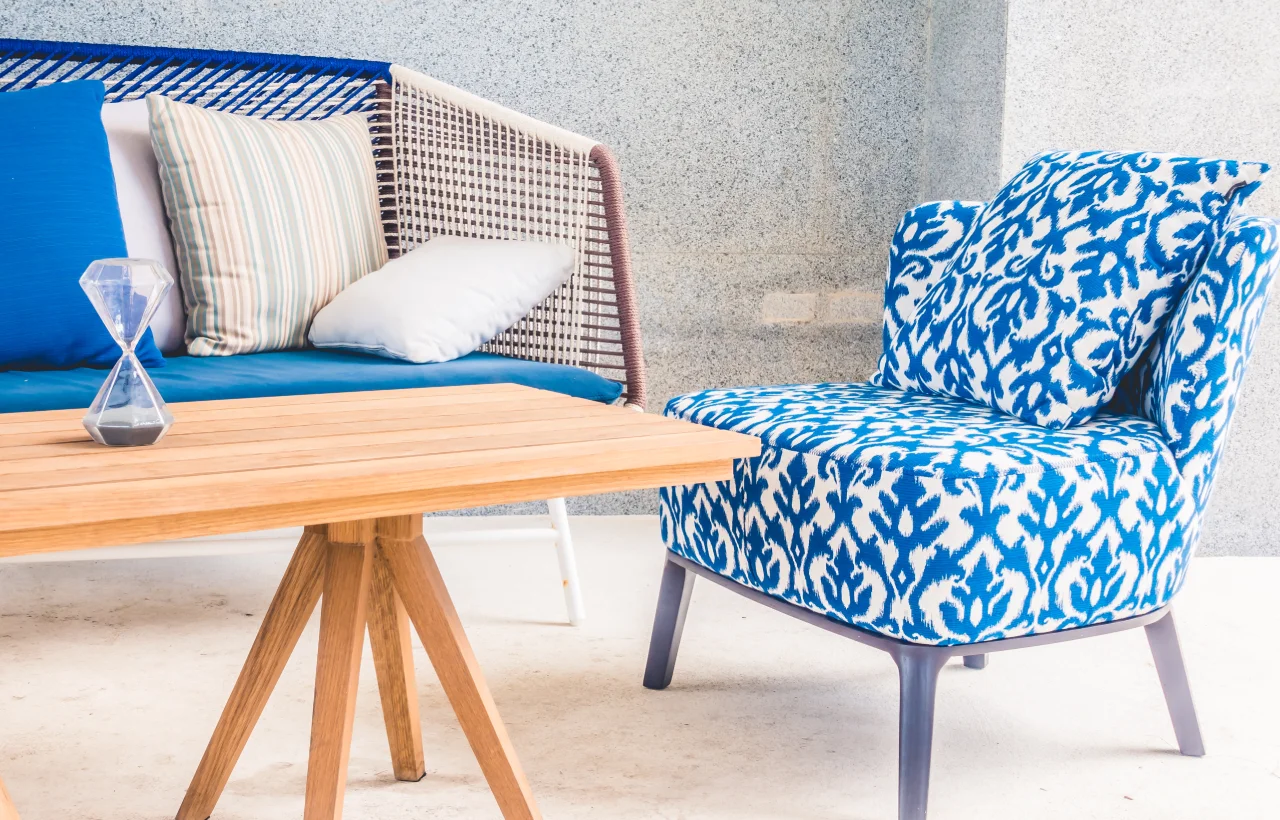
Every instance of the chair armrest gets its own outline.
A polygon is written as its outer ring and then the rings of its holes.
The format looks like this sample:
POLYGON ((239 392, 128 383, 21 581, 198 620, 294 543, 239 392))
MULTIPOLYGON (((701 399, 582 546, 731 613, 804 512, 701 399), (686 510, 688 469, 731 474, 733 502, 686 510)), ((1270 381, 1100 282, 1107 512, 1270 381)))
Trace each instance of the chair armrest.
POLYGON ((1211 248, 1200 271, 1194 276, 1168 322, 1138 365, 1127 376, 1110 408, 1114 412, 1140 414, 1159 424, 1201 513, 1207 505, 1242 384, 1274 279, 1280 271, 1280 221, 1267 217, 1245 216, 1234 219, 1211 248))
POLYGON ((508 356, 584 367, 623 384, 625 403, 643 408, 646 396, 644 364, 635 306, 635 294, 618 164, 609 149, 593 140, 537 120, 411 70, 392 65, 390 107, 395 176, 396 242, 401 253, 435 236, 450 235, 484 238, 537 240, 566 244, 576 249, 576 266, 569 281, 526 317, 482 349, 508 356))
POLYGON ((940 279, 946 267, 973 226, 984 203, 959 201, 936 201, 922 204, 906 211, 892 239, 886 280, 883 331, 883 349, 887 350, 894 335, 901 326, 911 319, 919 302, 940 279))

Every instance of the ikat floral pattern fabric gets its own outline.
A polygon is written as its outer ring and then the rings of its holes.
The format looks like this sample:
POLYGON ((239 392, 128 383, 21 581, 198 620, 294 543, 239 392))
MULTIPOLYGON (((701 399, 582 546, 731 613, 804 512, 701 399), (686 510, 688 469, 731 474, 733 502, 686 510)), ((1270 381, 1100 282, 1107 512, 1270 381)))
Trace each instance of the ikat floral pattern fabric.
MULTIPOLYGON (((1056 631, 1144 614, 1167 604, 1183 582, 1271 281, 1280 265, 1280 222, 1252 217, 1235 220, 1214 246, 1156 342, 1107 410, 1087 422, 1063 430, 1034 425, 988 407, 947 397, 864 384, 832 384, 712 390, 672 399, 666 413, 702 424, 758 435, 765 442, 761 457, 737 462, 731 481, 665 489, 661 495, 662 533, 671 551, 751 588, 855 627, 918 644, 957 645, 1056 631)), ((915 235, 945 236, 955 209, 941 206, 910 215, 922 223, 915 235)), ((891 265, 888 293, 899 287, 895 277, 912 268, 891 265)))
POLYGON ((1201 511, 1207 503, 1241 385, 1268 298, 1269 289, 1280 267, 1280 224, 1271 218, 1243 217, 1233 221, 1186 292, 1168 326, 1139 366, 1126 378, 1110 408, 1115 412, 1130 413, 1152 419, 1158 424, 1201 511))
POLYGON ((1268 169, 1264 164, 1147 153, 1089 152, 1052 152, 1031 160, 983 210, 963 244, 908 318, 901 320, 885 349, 877 380, 880 384, 976 401, 1046 427, 1061 428, 1086 421, 1112 398, 1123 376, 1135 365, 1179 301, 1182 291, 1222 232, 1234 206, 1255 189, 1268 169))
POLYGON ((919 644, 961 644, 1055 630, 1136 614, 1160 607, 1181 584, 1191 546, 1184 540, 1193 510, 1171 453, 1156 425, 1144 418, 1104 416, 1072 430, 1050 431, 982 406, 953 399, 861 384, 708 391, 672 400, 668 415, 760 436, 766 444, 759 458, 738 461, 732 481, 663 490, 662 530, 671 551, 755 589, 850 625, 919 644))
POLYGON ((957 250, 968 235, 985 203, 956 201, 941 201, 922 204, 908 211, 901 220, 891 243, 883 325, 883 346, 888 350, 896 333, 909 320, 913 318, 918 304, 941 279, 957 250))

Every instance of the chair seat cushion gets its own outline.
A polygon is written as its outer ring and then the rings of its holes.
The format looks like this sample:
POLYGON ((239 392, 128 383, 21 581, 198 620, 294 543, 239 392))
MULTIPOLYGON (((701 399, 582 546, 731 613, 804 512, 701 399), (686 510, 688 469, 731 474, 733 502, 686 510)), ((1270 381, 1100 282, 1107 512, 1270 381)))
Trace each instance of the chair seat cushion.
MULTIPOLYGON (((621 385, 582 368, 516 359, 487 353, 474 353, 447 363, 419 365, 339 351, 302 350, 222 357, 179 356, 167 360, 167 366, 150 374, 166 402, 191 401, 476 384, 515 383, 602 402, 614 401, 621 393, 621 385)), ((0 373, 0 412, 11 412, 88 407, 106 375, 103 371, 84 368, 64 371, 0 373)))
POLYGON ((1047 429, 973 403, 864 384, 825 384, 704 391, 671 400, 667 415, 759 436, 765 444, 760 457, 738 461, 732 481, 663 490, 661 507, 663 535, 671 551, 749 587, 856 627, 917 644, 954 645, 1053 631, 1139 615, 1164 605, 1181 584, 1193 539, 1194 511, 1171 453, 1156 425, 1143 418, 1102 414, 1086 424, 1062 430, 1047 429))

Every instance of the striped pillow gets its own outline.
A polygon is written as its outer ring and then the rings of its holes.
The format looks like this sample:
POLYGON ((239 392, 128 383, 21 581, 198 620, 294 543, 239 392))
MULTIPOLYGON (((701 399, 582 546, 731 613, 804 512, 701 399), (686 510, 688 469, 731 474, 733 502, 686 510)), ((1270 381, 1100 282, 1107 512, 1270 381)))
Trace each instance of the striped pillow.
POLYGON ((189 355, 201 356, 228 355, 304 347, 310 323, 317 312, 348 285, 386 262, 386 250, 378 217, 376 174, 366 114, 350 114, 317 121, 270 121, 218 112, 151 94, 148 99, 152 135, 188 313, 186 335, 189 355))

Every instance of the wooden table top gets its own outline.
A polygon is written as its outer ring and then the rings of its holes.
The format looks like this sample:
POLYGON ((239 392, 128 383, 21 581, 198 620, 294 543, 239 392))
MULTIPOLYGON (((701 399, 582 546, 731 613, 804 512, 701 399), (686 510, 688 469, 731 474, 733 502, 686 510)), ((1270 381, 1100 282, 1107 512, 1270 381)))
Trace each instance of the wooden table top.
POLYGON ((731 476, 732 460, 759 454, 759 439, 517 385, 501 384, 169 404, 176 421, 164 440, 150 447, 110 448, 93 443, 80 423, 84 410, 0 414, 0 556, 426 512, 567 496, 722 480, 731 476))

